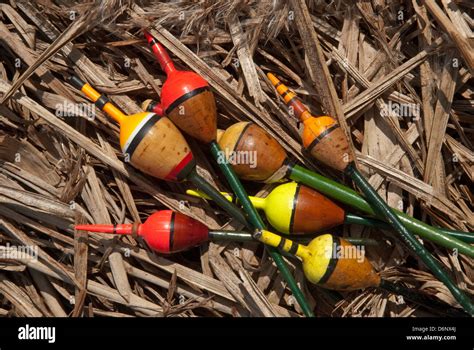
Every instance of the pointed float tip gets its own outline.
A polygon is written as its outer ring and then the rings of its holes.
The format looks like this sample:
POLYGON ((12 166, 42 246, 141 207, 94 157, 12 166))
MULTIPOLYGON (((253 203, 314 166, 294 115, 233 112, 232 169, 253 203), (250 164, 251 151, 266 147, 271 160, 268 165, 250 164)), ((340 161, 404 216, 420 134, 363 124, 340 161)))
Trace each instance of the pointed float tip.
POLYGON ((107 224, 86 224, 82 225, 76 225, 74 226, 75 230, 80 230, 85 231, 102 233, 121 234, 130 234, 132 230, 132 225, 128 224, 115 225, 107 224))
MULTIPOLYGON (((85 224, 83 225, 76 225, 74 226, 75 230, 78 230, 94 232, 103 232, 104 226, 105 225, 97 225, 89 224, 85 224)), ((113 225, 110 225, 110 228, 113 229, 113 225)))
POLYGON ((271 73, 267 73, 267 76, 273 85, 276 86, 280 81, 275 75, 271 73))
POLYGON ((153 36, 147 31, 149 30, 144 29, 143 32, 145 37, 150 44, 153 39, 153 36))

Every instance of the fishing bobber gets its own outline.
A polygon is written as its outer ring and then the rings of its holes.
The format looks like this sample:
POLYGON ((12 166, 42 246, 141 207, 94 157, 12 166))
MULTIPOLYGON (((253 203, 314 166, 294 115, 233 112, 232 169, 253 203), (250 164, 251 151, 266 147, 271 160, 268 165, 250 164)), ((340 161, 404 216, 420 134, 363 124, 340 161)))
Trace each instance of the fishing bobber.
POLYGON ((75 225, 75 230, 82 230, 92 232, 97 232, 121 235, 131 235, 143 238, 150 248, 159 253, 166 254, 170 254, 186 250, 204 243, 210 240, 222 240, 245 241, 252 240, 252 235, 246 232, 228 231, 211 231, 204 225, 198 221, 183 214, 169 210, 163 210, 155 212, 149 216, 143 224, 138 223, 130 224, 109 225, 105 224, 79 225, 75 225))
POLYGON ((143 112, 127 116, 109 101, 107 97, 99 93, 88 84, 75 76, 71 76, 70 81, 73 86, 80 90, 87 96, 102 110, 120 124, 120 144, 123 154, 128 157, 132 165, 145 173, 163 180, 178 181, 185 179, 195 167, 195 160, 188 144, 176 126, 167 118, 163 118, 151 112, 143 112))
POLYGON ((310 283, 317 284, 328 289, 343 291, 348 291, 361 289, 369 287, 376 287, 380 285, 380 276, 375 271, 370 263, 366 258, 363 250, 358 251, 359 247, 355 246, 343 239, 329 234, 325 234, 317 237, 310 242, 307 246, 297 243, 268 231, 262 230, 257 230, 254 234, 254 238, 266 244, 280 249, 298 257, 302 260, 304 274, 310 283))
POLYGON ((233 167, 238 176, 243 179, 252 181, 275 182, 284 178, 287 172, 287 153, 279 143, 268 133, 264 129, 253 123, 249 122, 239 122, 232 125, 224 131, 219 131, 218 136, 218 144, 225 154, 247 154, 256 153, 258 161, 256 165, 251 167, 246 163, 234 163, 233 167))
POLYGON ((306 278, 309 282, 324 288, 344 292, 358 290, 372 287, 379 288, 403 297, 430 310, 442 310, 446 315, 457 316, 467 316, 464 312, 460 311, 441 301, 421 292, 406 287, 399 283, 395 283, 382 278, 375 270, 365 255, 365 250, 360 246, 356 246, 344 239, 328 234, 318 236, 307 245, 297 243, 265 230, 256 230, 253 235, 255 239, 271 246, 275 247, 299 258, 302 262, 303 271, 306 278))
POLYGON ((345 213, 343 209, 324 196, 308 187, 292 182, 277 186, 265 198, 251 197, 252 202, 256 208, 264 210, 267 218, 271 225, 279 232, 290 234, 308 234, 317 232, 337 226, 344 223, 345 217, 345 213))
MULTIPOLYGON (((293 182, 276 186, 265 198, 255 197, 249 196, 252 203, 256 208, 264 211, 269 222, 276 231, 287 234, 310 234, 338 226, 346 222, 345 210, 326 197, 306 186, 293 182)), ((199 192, 188 190, 187 193, 194 196, 204 197, 199 192)), ((234 200, 230 195, 224 194, 230 200, 234 200)))
POLYGON ((217 117, 216 106, 214 97, 206 80, 199 75, 191 71, 183 71, 176 69, 171 59, 166 51, 161 44, 157 42, 151 34, 145 31, 145 36, 161 66, 167 76, 166 80, 163 84, 161 92, 161 103, 157 103, 150 100, 145 101, 142 105, 143 110, 154 112, 159 115, 165 115, 171 119, 180 129, 192 136, 206 143, 209 143, 216 139, 217 121, 217 117))
POLYGON ((299 119, 304 125, 302 136, 303 145, 311 154, 315 159, 332 168, 337 170, 344 171, 349 163, 353 162, 354 158, 346 136, 337 121, 333 118, 329 116, 322 116, 314 117, 298 98, 296 98, 296 94, 290 90, 283 84, 272 74, 268 72, 267 76, 275 87, 277 91, 299 119))

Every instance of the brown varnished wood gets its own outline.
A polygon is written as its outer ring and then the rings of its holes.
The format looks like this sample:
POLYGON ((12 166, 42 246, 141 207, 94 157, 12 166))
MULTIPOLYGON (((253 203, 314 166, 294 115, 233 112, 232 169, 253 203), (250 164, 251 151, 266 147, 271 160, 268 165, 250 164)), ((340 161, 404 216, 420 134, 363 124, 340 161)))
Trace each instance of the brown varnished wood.
POLYGON ((167 112, 167 116, 182 130, 191 136, 205 143, 210 143, 216 139, 217 129, 217 116, 215 100, 212 91, 206 90, 186 100, 172 110, 167 112))
POLYGON ((342 171, 354 160, 353 155, 351 151, 346 137, 342 129, 338 127, 325 136, 311 149, 309 151, 313 157, 324 164, 332 168, 342 171))
MULTIPOLYGON (((362 289, 370 287, 375 287, 379 286, 381 279, 379 275, 375 271, 369 261, 364 257, 363 261, 357 261, 357 259, 342 255, 338 260, 332 273, 326 281, 327 282, 321 284, 327 288, 336 290, 347 291, 362 289)), ((338 238, 342 247, 354 246, 342 238, 341 238, 338 238)), ((347 250, 342 249, 342 253, 347 250)))
POLYGON ((208 240, 208 228, 201 223, 185 215, 176 212, 174 215, 174 221, 173 230, 170 234, 170 250, 173 252, 181 251, 198 245, 208 240))
POLYGON ((344 223, 345 215, 344 210, 326 197, 308 187, 300 185, 297 191, 297 197, 293 217, 291 234, 303 234, 312 233, 331 228, 344 223))
POLYGON ((270 135, 260 127, 254 124, 250 123, 244 130, 235 147, 235 151, 257 152, 256 153, 257 164, 255 168, 251 168, 248 164, 243 164, 235 165, 234 168, 239 177, 246 180, 257 181, 265 181, 284 165, 287 155, 282 146, 270 135))
POLYGON ((191 151, 189 146, 181 133, 168 118, 164 117, 158 120, 143 138, 133 153, 131 159, 131 164, 135 167, 147 174, 164 180, 172 170, 176 168, 191 151))

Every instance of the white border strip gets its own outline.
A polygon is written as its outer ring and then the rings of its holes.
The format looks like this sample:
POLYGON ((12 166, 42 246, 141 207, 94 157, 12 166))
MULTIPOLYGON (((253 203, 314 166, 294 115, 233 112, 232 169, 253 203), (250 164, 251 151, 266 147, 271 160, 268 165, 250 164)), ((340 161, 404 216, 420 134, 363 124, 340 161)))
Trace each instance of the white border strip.
POLYGON ((135 137, 142 128, 155 114, 156 113, 150 112, 147 116, 143 118, 143 120, 139 123, 135 129, 131 134, 127 140, 123 148, 122 147, 122 151, 125 155, 127 152, 128 148, 132 142, 135 137))

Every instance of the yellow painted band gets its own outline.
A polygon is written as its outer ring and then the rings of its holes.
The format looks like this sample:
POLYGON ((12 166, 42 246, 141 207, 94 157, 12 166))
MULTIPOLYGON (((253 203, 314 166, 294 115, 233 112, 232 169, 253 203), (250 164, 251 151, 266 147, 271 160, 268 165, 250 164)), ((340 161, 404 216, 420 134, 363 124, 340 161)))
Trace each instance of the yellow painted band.
POLYGON ((328 234, 324 234, 312 240, 308 246, 309 254, 309 258, 303 260, 303 268, 305 275, 310 282, 316 284, 319 282, 326 272, 328 268, 330 262, 333 255, 334 243, 332 235, 328 234))
POLYGON ((130 115, 123 119, 120 125, 120 145, 123 150, 128 141, 130 137, 132 137, 138 133, 140 128, 144 126, 140 124, 144 121, 144 119, 155 113, 148 112, 141 112, 136 114, 130 115))
POLYGON ((309 258, 310 258, 310 253, 308 247, 301 244, 298 244, 298 247, 296 252, 295 255, 299 257, 303 260, 303 262, 309 258))
POLYGON ((267 230, 261 230, 261 235, 259 241, 265 244, 273 247, 278 248, 282 240, 284 240, 283 248, 282 246, 281 249, 287 252, 290 252, 292 245, 297 244, 297 249, 295 255, 303 260, 303 267, 306 261, 310 260, 311 256, 310 252, 307 246, 302 245, 294 242, 288 239, 286 239, 267 230))
POLYGON ((86 83, 82 88, 81 91, 91 100, 95 103, 101 95, 98 91, 96 91, 93 87, 86 83))
POLYGON ((283 238, 269 231, 265 230, 261 230, 261 237, 260 235, 259 241, 260 241, 265 244, 274 247, 278 247, 278 246, 283 238))
MULTIPOLYGON (((115 106, 111 103, 110 102, 105 104, 102 110, 116 121, 120 123, 122 122, 126 115, 115 106)), ((93 87, 86 83, 82 88, 81 91, 94 103, 100 98, 101 94, 93 88, 93 87)))
POLYGON ((289 252, 293 244, 293 242, 291 240, 285 239, 284 245, 282 249, 283 250, 287 252, 289 252))
POLYGON ((116 107, 116 106, 109 102, 104 105, 103 110, 105 113, 111 117, 116 121, 121 124, 123 124, 122 123, 126 117, 126 115, 116 107))
POLYGON ((270 224, 279 232, 289 234, 292 215, 293 213, 293 204, 298 184, 294 182, 289 182, 275 187, 271 193, 265 198, 264 210, 270 224))

